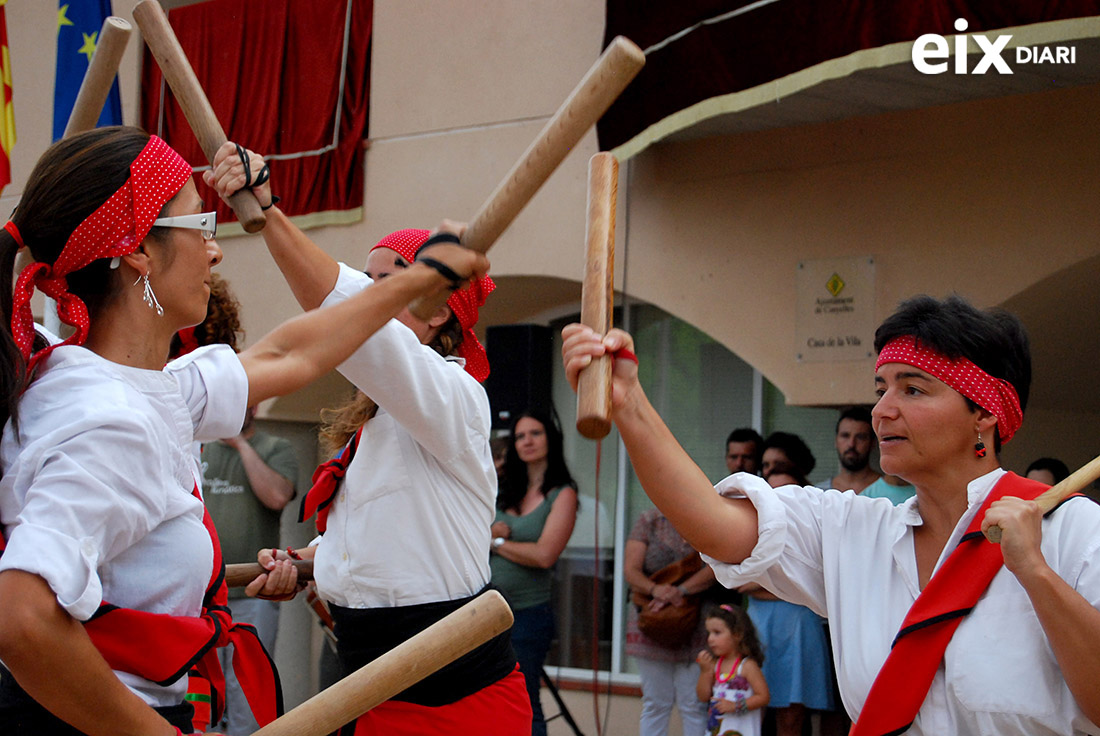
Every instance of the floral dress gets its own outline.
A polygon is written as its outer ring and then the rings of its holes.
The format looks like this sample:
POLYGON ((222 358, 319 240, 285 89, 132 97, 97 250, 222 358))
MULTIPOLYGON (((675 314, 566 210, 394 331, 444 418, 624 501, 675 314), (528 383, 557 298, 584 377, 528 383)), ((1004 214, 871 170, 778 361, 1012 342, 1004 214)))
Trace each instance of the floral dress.
POLYGON ((718 701, 725 700, 743 703, 754 694, 751 686, 742 673, 745 658, 738 658, 729 674, 723 676, 722 671, 723 658, 719 658, 715 666, 715 679, 708 711, 707 736, 760 736, 762 729, 762 709, 721 714, 717 708, 718 701))

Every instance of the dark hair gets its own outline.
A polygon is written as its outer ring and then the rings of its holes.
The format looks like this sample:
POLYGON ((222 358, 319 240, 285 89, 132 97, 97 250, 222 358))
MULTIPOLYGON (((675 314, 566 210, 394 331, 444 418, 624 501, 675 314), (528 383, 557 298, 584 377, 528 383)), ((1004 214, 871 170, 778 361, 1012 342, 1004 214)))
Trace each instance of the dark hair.
POLYGON ((1027 468, 1025 472, 1025 476, 1034 470, 1044 470, 1049 471, 1052 475, 1055 483, 1058 483, 1065 479, 1070 474, 1067 465, 1063 462, 1055 458, 1043 457, 1032 462, 1027 468))
POLYGON ((841 411, 836 424, 836 432, 839 432, 840 424, 846 419, 857 421, 871 425, 872 423, 872 417, 870 409, 862 406, 852 406, 841 411))
POLYGON ((759 455, 763 440, 759 433, 751 428, 738 428, 731 432, 726 441, 726 448, 731 443, 741 443, 754 442, 757 449, 757 454, 759 455))
POLYGON ((800 437, 794 434, 782 432, 772 432, 763 443, 761 454, 767 449, 774 448, 782 450, 794 467, 796 477, 808 477, 816 465, 816 459, 807 445, 800 437))
MULTIPOLYGON (((1001 309, 979 310, 959 295, 954 294, 941 301, 927 295, 920 295, 902 302, 896 311, 880 325, 875 334, 874 348, 877 353, 889 342, 899 337, 912 336, 921 344, 952 360, 965 357, 992 376, 1009 382, 1016 390, 1022 410, 1027 408, 1031 379, 1031 364, 1029 340, 1022 324, 1017 317, 1001 309)), ((999 452, 1001 442, 999 430, 995 430, 995 451, 999 452)), ((972 410, 979 408, 974 401, 966 399, 972 410)))
MULTIPOLYGON (((52 264, 58 257, 73 231, 126 182, 130 174, 129 168, 148 142, 150 135, 136 128, 115 126, 96 129, 61 140, 49 147, 38 160, 28 179, 18 205, 11 218, 35 261, 52 264)), ((28 380, 22 358, 11 335, 12 299, 11 285, 18 245, 10 233, 0 230, 0 277, 7 286, 0 290, 0 305, 4 327, 0 332, 0 388, 4 396, 0 420, 10 419, 18 426, 18 399, 28 380)), ((85 302, 92 320, 121 285, 117 273, 109 269, 109 259, 99 259, 66 277, 70 292, 85 302)))
POLYGON ((796 485, 805 486, 810 485, 808 480, 793 463, 783 461, 772 466, 763 478, 771 485, 770 478, 775 475, 780 474, 786 474, 793 478, 796 485))
POLYGON ((705 619, 718 619, 724 621, 733 635, 741 637, 741 655, 755 660, 757 664, 763 664, 764 658, 764 650, 751 619, 741 606, 725 604, 708 608, 705 615, 705 619))
POLYGON ((577 490, 577 486, 565 462, 563 446, 563 434, 555 416, 540 409, 529 409, 519 414, 512 423, 510 429, 511 440, 508 446, 497 501, 497 508, 505 511, 518 510, 528 489, 528 476, 526 463, 520 459, 515 447, 515 427, 522 418, 532 418, 544 426, 547 439, 547 466, 540 491, 544 496, 552 489, 562 486, 569 486, 577 490))

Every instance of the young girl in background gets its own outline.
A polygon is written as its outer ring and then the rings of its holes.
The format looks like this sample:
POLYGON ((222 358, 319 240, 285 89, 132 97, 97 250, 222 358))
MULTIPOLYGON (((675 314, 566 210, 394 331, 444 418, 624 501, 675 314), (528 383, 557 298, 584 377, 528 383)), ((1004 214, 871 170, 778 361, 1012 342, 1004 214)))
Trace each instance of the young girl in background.
POLYGON ((760 736, 762 729, 762 714, 769 701, 768 687, 762 672, 763 651, 751 620, 742 608, 724 604, 709 611, 706 618, 707 640, 710 651, 701 650, 696 658, 701 670, 696 689, 700 701, 710 701, 706 736, 760 736))

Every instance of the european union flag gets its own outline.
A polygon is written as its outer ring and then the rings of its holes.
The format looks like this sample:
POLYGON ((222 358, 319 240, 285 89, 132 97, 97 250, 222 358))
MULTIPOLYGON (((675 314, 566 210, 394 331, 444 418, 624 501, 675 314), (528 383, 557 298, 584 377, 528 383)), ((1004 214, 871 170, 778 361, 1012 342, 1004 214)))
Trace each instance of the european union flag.
MULTIPOLYGON (((104 20, 111 15, 111 0, 59 0, 58 21, 57 65, 54 102, 53 139, 58 141, 63 135, 74 103, 95 49, 98 36, 104 20)), ((96 126, 121 124, 122 118, 118 82, 116 78, 96 126)))

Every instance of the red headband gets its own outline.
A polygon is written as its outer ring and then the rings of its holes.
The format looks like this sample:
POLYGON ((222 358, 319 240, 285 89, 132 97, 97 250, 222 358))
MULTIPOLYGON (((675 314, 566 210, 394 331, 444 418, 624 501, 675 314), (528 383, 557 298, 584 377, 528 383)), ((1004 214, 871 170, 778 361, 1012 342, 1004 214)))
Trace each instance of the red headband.
POLYGON ((992 413, 997 419, 1001 442, 1006 444, 1022 425, 1023 415, 1017 392, 1010 382, 992 376, 965 357, 952 360, 933 350, 920 344, 914 336, 903 336, 890 341, 880 352, 876 365, 876 372, 882 364, 895 362, 911 365, 929 373, 956 391, 992 413))
MULTIPOLYGON (((488 294, 495 290, 495 284, 490 277, 486 276, 472 282, 466 287, 453 293, 446 303, 451 308, 463 329, 464 338, 459 350, 459 355, 465 359, 465 370, 481 383, 488 377, 490 369, 485 349, 478 340, 472 328, 477 322, 480 308, 485 302, 488 294)), ((417 249, 427 240, 431 233, 427 230, 417 229, 405 229, 389 234, 372 247, 371 251, 380 248, 387 248, 394 251, 410 263, 414 262, 417 249)))
POLYGON ((191 166, 162 139, 153 135, 130 167, 130 175, 126 182, 74 230, 54 263, 36 262, 29 265, 20 273, 13 294, 12 333, 27 365, 27 374, 57 346, 50 346, 31 357, 34 329, 30 300, 36 287, 56 301, 60 320, 76 328, 75 334, 60 344, 83 344, 87 337, 90 321, 86 305, 69 291, 66 276, 99 259, 118 257, 132 253, 139 247, 167 202, 182 188, 192 175, 191 166))

